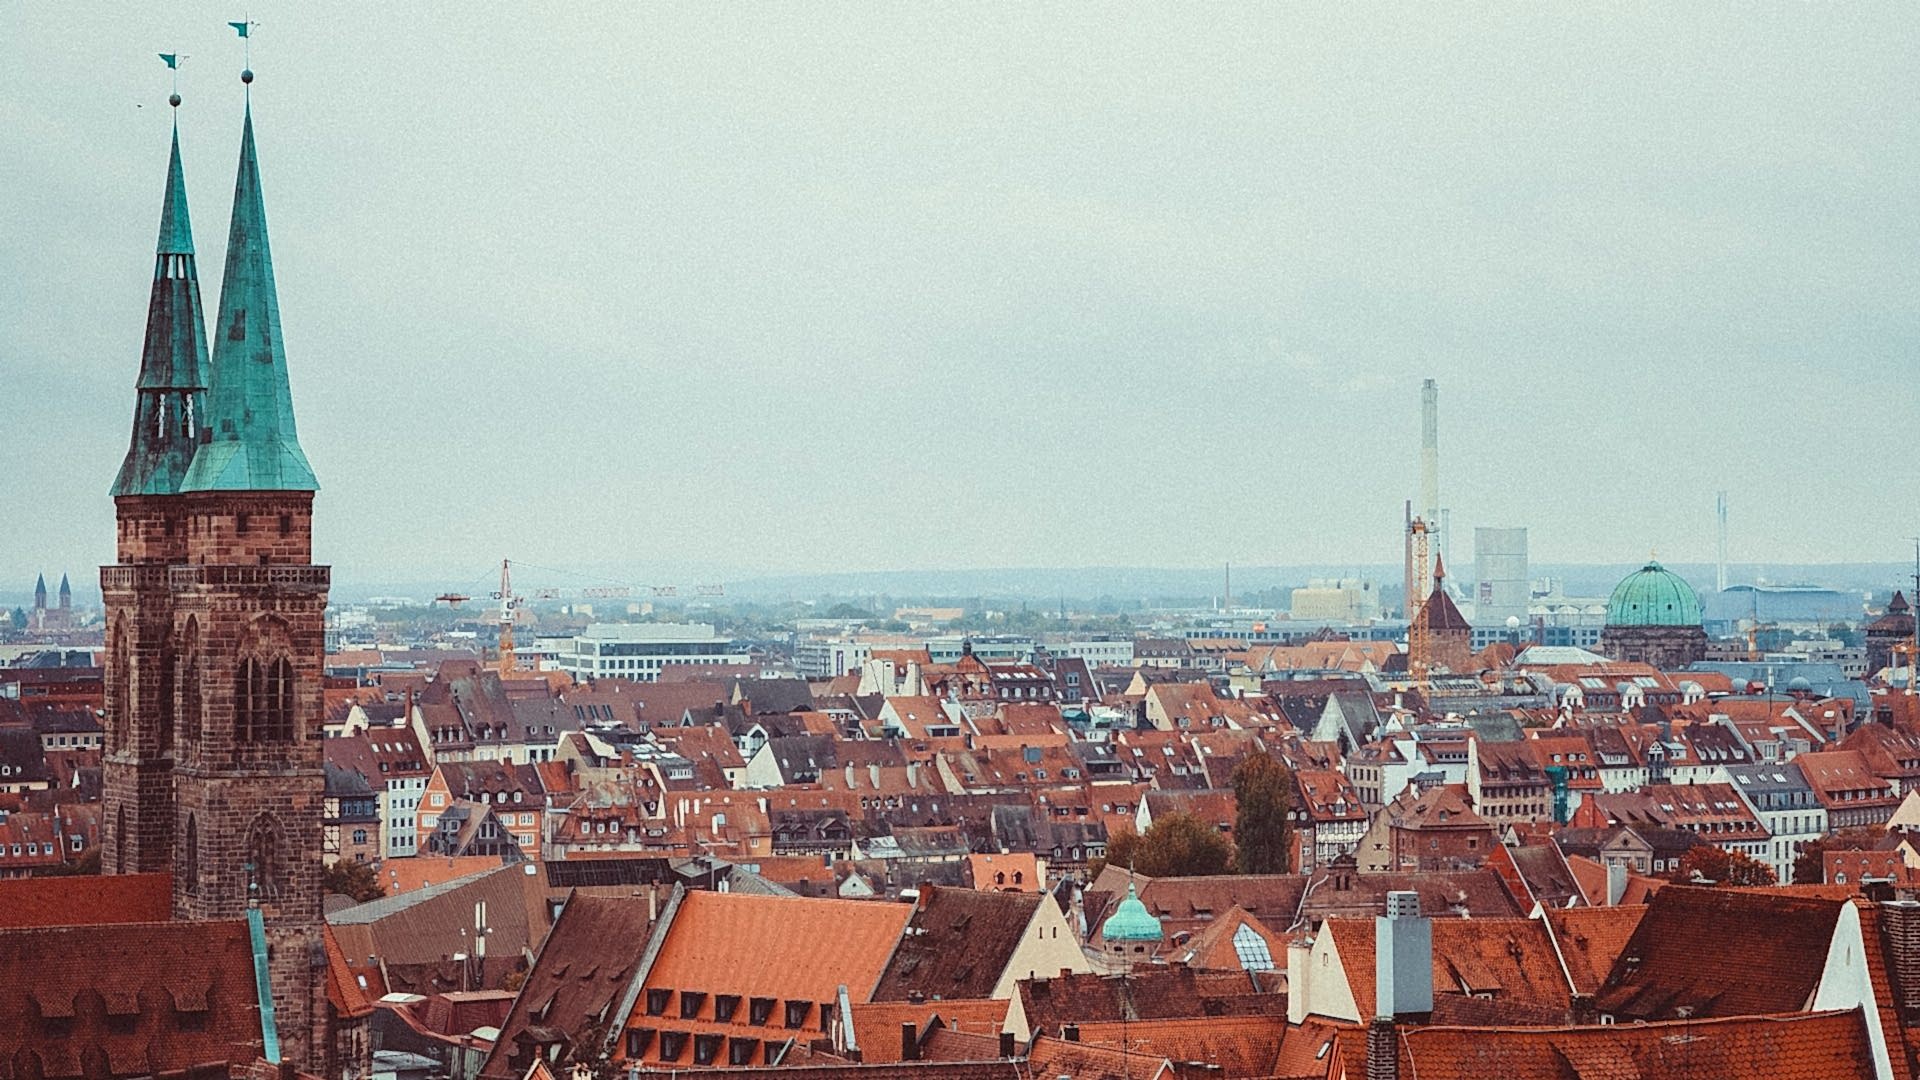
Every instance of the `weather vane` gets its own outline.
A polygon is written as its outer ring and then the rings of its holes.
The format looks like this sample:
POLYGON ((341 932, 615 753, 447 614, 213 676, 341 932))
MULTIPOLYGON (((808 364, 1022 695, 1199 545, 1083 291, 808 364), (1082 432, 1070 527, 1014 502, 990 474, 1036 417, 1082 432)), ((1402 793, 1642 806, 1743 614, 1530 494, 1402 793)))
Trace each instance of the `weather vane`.
POLYGON ((166 64, 172 74, 172 91, 168 100, 170 105, 177 109, 181 103, 181 99, 178 89, 178 71, 180 63, 189 58, 186 54, 157 54, 166 64))
POLYGON ((240 21, 231 21, 227 24, 236 31, 243 42, 243 50, 244 66, 241 78, 244 84, 250 84, 254 78, 250 63, 250 29, 259 25, 248 18, 240 21))

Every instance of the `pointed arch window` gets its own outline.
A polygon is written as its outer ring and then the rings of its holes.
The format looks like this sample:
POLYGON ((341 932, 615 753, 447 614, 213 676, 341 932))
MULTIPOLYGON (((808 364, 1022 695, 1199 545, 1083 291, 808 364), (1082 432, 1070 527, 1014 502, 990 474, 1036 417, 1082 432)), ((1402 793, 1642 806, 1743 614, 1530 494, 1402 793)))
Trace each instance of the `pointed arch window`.
POLYGON ((264 903, 276 901, 283 891, 283 878, 286 871, 284 846, 279 825, 272 815, 263 813, 256 817, 249 831, 246 845, 249 887, 253 898, 264 903))
POLYGON ((125 620, 123 615, 115 624, 110 644, 108 661, 110 674, 108 689, 108 742, 107 751, 111 753, 125 749, 128 743, 129 717, 131 709, 130 676, 130 661, 125 620))
POLYGON ((198 893, 198 852, 197 819, 189 813, 185 834, 185 842, 182 857, 182 868, 185 892, 191 895, 198 893))
POLYGON ((180 667, 176 691, 180 738, 185 747, 195 747, 202 737, 203 707, 198 625, 196 620, 189 619, 184 635, 183 650, 184 660, 180 667))
POLYGON ((244 657, 236 669, 235 682, 236 733, 241 742, 289 742, 293 740, 297 679, 290 659, 283 656, 268 660, 251 657, 244 657))

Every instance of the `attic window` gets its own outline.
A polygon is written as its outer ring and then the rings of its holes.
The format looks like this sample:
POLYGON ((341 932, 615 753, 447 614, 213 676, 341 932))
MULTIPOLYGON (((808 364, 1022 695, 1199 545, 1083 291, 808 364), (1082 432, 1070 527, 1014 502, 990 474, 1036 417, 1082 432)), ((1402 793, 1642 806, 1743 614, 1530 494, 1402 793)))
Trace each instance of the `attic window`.
POLYGON ((680 1015, 682 1019, 693 1019, 698 1017, 707 997, 707 993, 682 990, 680 994, 680 1015))
POLYGON ((759 1045, 759 1040, 751 1038, 730 1038, 729 1043, 729 1064, 733 1066, 752 1065, 755 1052, 759 1045))
POLYGON ((672 993, 671 989, 655 989, 649 988, 647 992, 646 1010, 648 1015, 659 1016, 665 1013, 671 998, 672 993))
POLYGON ((777 1000, 769 997, 754 997, 749 1000, 749 1023, 756 1026, 762 1026, 767 1024, 777 1000))
POLYGON ((651 1044, 656 1031, 651 1028, 633 1028, 626 1031, 626 1056, 630 1058, 642 1058, 651 1044))
POLYGON ((694 1036, 694 1062, 698 1065, 711 1065, 716 1058, 724 1040, 724 1036, 717 1034, 703 1034, 694 1036))
POLYGON ((660 1048, 659 1059, 664 1062, 673 1062, 678 1060, 685 1049, 688 1038, 688 1033, 667 1031, 660 1034, 660 1048))
POLYGON ((790 1000, 785 1003, 785 1027, 790 1029, 799 1028, 805 1025, 813 1007, 813 1002, 801 1000, 790 1000))

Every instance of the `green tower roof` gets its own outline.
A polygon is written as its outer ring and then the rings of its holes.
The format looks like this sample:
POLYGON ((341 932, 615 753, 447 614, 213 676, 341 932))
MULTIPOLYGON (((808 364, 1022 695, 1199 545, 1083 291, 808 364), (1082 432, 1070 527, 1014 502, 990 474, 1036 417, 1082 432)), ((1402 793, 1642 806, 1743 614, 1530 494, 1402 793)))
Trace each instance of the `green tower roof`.
POLYGON ((157 249, 130 447, 110 493, 114 496, 177 494, 196 452, 208 378, 208 356, 177 128, 174 132, 157 249))
POLYGON ((1127 897, 1118 904, 1114 912, 1104 923, 1101 932, 1102 937, 1108 941, 1140 942, 1159 941, 1163 939, 1163 927, 1159 920, 1148 911, 1143 902, 1138 899, 1134 885, 1130 881, 1127 897))
POLYGON ((1613 591, 1607 605, 1606 626, 1701 626, 1702 608, 1695 590, 1680 576, 1664 568, 1656 560, 1649 563, 1620 582, 1613 591))
POLYGON ((182 486, 182 491, 318 490, 318 484, 298 441, 283 346, 249 102, 246 113, 220 304, 216 321, 205 434, 182 486))

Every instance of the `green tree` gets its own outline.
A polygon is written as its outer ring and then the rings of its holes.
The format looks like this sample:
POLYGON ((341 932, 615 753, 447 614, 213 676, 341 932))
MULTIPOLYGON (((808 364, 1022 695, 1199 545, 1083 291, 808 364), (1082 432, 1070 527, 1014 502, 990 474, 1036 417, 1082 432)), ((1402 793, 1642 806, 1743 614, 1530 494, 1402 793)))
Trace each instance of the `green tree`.
POLYGON ((1827 851, 1860 850, 1871 849, 1885 835, 1885 830, 1877 825, 1842 830, 1803 844, 1793 865, 1792 880, 1793 884, 1819 884, 1824 882, 1825 871, 1824 856, 1827 851))
POLYGON ((323 887, 327 893, 349 896, 357 902, 365 902, 386 896, 385 887, 372 866, 368 864, 342 860, 323 869, 323 887))
POLYGON ((1129 867, 1148 877, 1215 875, 1229 873, 1233 860, 1233 845, 1217 828, 1190 814, 1174 813, 1156 819, 1144 834, 1125 832, 1110 837, 1105 863, 1129 867))
POLYGON ((1232 780, 1237 806, 1235 829, 1236 871, 1242 874, 1285 874, 1290 870, 1293 833, 1290 817, 1294 785, 1293 773, 1283 762, 1266 752, 1259 752, 1245 758, 1233 771, 1232 780))
POLYGON ((1777 878, 1771 867, 1737 851, 1730 851, 1708 844, 1700 844, 1689 850, 1669 876, 1674 882, 1685 883, 1692 881, 1696 874, 1715 885, 1742 887, 1777 885, 1777 878))

